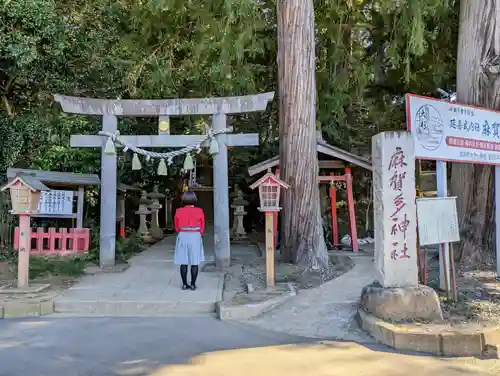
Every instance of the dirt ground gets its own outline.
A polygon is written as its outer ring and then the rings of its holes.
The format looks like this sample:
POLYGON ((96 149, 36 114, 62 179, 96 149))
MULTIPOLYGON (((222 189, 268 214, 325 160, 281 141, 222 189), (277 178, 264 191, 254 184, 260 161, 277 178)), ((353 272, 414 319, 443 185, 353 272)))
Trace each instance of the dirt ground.
MULTIPOLYGON (((280 262, 280 253, 276 252, 276 264, 275 268, 276 278, 276 287, 272 289, 266 289, 266 271, 265 260, 256 244, 242 244, 232 248, 232 266, 226 270, 223 299, 226 303, 241 304, 266 300, 290 292, 289 283, 293 285, 295 290, 301 290, 316 287, 343 274, 352 268, 353 264, 348 257, 337 257, 331 258, 332 263, 327 271, 319 272, 306 270, 295 265, 280 262)), ((216 271, 215 265, 208 265, 204 268, 204 272, 216 271)))
MULTIPOLYGON (((36 293, 18 294, 12 294, 4 293, 0 294, 0 307, 2 303, 23 300, 38 300, 48 296, 52 296, 56 295, 70 287, 77 282, 76 278, 65 276, 49 276, 51 275, 30 280, 30 282, 38 284, 50 284, 50 288, 41 292, 36 293)), ((0 262, 0 288, 9 285, 16 285, 17 281, 16 278, 15 267, 5 262, 0 262)))
MULTIPOLYGON (((478 324, 483 326, 500 325, 500 282, 496 280, 496 273, 494 269, 494 265, 486 265, 481 268, 483 270, 460 268, 457 264, 457 272, 456 281, 458 293, 458 302, 449 301, 441 292, 442 299, 441 303, 445 319, 452 325, 462 325, 466 323, 478 324)), ((436 288, 438 284, 439 266, 437 258, 429 261, 429 280, 432 287, 436 288)))

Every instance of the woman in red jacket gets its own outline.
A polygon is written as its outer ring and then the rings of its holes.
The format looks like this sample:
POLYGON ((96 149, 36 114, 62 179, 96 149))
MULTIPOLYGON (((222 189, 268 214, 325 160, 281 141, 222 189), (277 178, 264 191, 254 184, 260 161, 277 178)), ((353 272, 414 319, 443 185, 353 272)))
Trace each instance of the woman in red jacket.
POLYGON ((197 201, 197 197, 193 191, 187 190, 182 197, 182 202, 185 206, 176 210, 174 219, 175 230, 178 234, 175 248, 174 263, 180 266, 180 272, 183 285, 182 290, 196 290, 196 281, 200 264, 205 261, 202 237, 205 227, 205 217, 202 209, 194 206, 197 201), (191 285, 187 281, 187 275, 188 265, 191 265, 191 285))

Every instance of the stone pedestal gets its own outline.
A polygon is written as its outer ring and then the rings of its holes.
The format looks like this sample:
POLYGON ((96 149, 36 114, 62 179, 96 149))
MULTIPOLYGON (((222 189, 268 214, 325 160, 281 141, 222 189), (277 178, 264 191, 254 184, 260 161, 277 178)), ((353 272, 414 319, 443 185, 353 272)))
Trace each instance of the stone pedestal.
POLYGON ((372 137, 372 150, 374 209, 375 255, 376 278, 382 287, 405 287, 418 286, 418 274, 416 237, 415 168, 414 142, 411 133, 403 131, 384 132, 372 137))
POLYGON ((420 321, 427 321, 434 322, 443 320, 443 316, 438 295, 432 288, 423 285, 397 288, 385 288, 375 285, 364 287, 361 296, 360 307, 367 312, 383 320, 391 322, 420 321))
POLYGON ((142 191, 141 198, 139 201, 139 209, 134 213, 140 215, 140 222, 139 227, 137 231, 137 234, 142 237, 142 238, 145 243, 149 243, 153 240, 149 232, 147 225, 146 216, 152 213, 148 210, 147 205, 151 205, 152 201, 148 199, 145 191, 142 191))
POLYGON ((164 235, 162 230, 159 225, 159 219, 158 212, 163 206, 159 203, 159 199, 164 198, 165 194, 159 193, 157 184, 155 185, 152 192, 148 193, 147 196, 153 201, 149 206, 151 213, 150 232, 152 236, 155 240, 159 240, 163 239, 164 235))

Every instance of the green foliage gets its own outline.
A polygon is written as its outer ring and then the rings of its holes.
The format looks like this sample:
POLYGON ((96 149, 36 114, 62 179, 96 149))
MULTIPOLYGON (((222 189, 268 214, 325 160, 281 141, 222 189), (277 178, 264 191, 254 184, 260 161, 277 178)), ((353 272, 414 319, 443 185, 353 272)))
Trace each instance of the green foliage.
POLYGON ((30 258, 30 278, 35 278, 57 276, 77 277, 83 274, 87 261, 86 257, 59 257, 51 256, 49 257, 34 257, 30 258))
POLYGON ((145 249, 145 247, 141 237, 134 232, 129 233, 125 239, 118 239, 116 243, 116 260, 119 261, 124 262, 136 254, 139 253, 145 249))
MULTIPOLYGON (((100 127, 99 118, 66 115, 54 104, 52 94, 113 98, 170 98, 239 95, 276 90, 276 0, 124 0, 112 2, 101 0, 0 0, 0 173, 12 166, 78 172, 99 173, 99 151, 69 148, 70 134, 96 134, 100 127)), ((326 141, 350 151, 361 153, 369 151, 371 136, 379 131, 404 128, 403 94, 407 92, 433 95, 436 88, 454 89, 455 61, 458 25, 458 1, 448 0, 315 0, 318 103, 317 119, 326 141)), ((258 149, 236 148, 230 151, 230 173, 237 178, 245 177, 247 166, 270 157, 279 150, 277 105, 275 100, 266 112, 231 117, 232 124, 238 132, 259 132, 262 140, 258 149)), ((145 187, 161 181, 151 166, 139 172, 131 171, 129 159, 119 158, 120 181, 145 187)), ((156 119, 120 118, 121 134, 156 134, 156 119)), ((199 132, 200 117, 171 118, 172 133, 181 134, 199 132)), ((96 256, 98 227, 92 227, 92 258, 96 256)), ((368 191, 366 183, 354 188, 363 196, 368 191)), ((94 205, 86 211, 91 218, 99 214, 94 205)))

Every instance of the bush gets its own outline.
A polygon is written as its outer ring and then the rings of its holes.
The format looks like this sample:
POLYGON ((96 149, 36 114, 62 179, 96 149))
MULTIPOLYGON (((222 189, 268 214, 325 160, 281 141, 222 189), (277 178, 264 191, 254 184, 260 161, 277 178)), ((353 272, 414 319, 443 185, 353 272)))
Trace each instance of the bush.
POLYGON ((116 243, 116 254, 115 259, 120 262, 124 262, 136 254, 141 252, 145 247, 141 237, 137 233, 133 232, 134 233, 130 233, 126 239, 118 239, 116 243))

